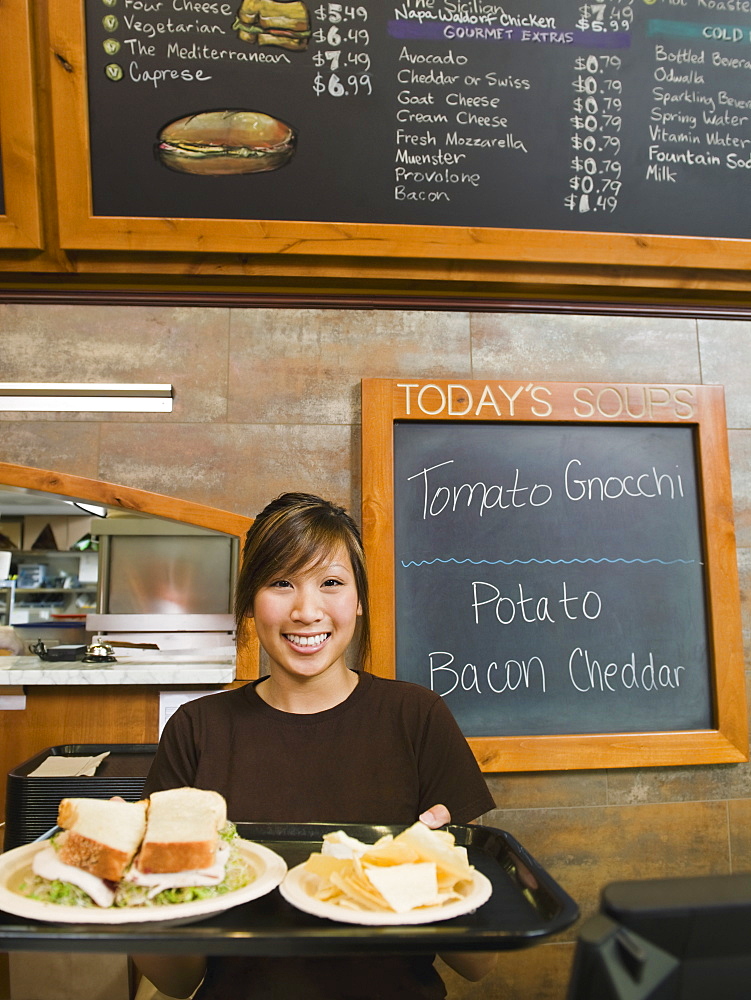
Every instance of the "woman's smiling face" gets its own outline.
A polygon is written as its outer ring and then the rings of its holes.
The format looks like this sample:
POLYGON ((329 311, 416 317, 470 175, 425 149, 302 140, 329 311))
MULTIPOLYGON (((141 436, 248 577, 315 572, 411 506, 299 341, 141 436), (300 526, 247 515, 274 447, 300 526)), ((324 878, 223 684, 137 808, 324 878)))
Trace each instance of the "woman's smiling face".
POLYGON ((342 547, 318 562, 309 564, 298 572, 273 579, 257 592, 253 605, 253 616, 259 641, 270 658, 272 675, 276 670, 302 678, 319 676, 335 665, 346 669, 344 654, 352 638, 361 609, 351 562, 346 550, 342 547))

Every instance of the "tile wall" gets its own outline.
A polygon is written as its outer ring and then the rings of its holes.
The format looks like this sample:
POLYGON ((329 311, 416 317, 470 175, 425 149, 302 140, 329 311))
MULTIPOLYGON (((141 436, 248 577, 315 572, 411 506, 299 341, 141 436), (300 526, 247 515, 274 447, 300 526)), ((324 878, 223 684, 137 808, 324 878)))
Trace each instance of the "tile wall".
MULTIPOLYGON (((359 380, 363 377, 428 377, 704 383, 725 385, 726 393, 747 663, 751 621, 751 322, 686 319, 415 311, 0 305, 0 369, 4 381, 56 381, 171 382, 175 387, 175 410, 167 415, 77 416, 0 414, 0 459, 134 486, 252 515, 285 488, 323 493, 357 510, 360 502, 360 431, 359 380)), ((585 917, 596 908, 600 886, 615 879, 751 871, 751 769, 748 764, 487 776, 498 808, 485 819, 512 832, 575 897, 585 917)), ((447 973, 451 998, 494 1000, 563 1000, 573 949, 576 927, 559 939, 527 951, 504 954, 493 978, 472 986, 447 973)))

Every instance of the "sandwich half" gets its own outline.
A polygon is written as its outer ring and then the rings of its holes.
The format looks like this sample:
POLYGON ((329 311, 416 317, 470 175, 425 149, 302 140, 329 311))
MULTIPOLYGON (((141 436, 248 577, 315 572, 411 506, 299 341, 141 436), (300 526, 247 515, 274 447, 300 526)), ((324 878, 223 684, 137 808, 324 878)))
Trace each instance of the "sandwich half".
POLYGON ((136 854, 146 829, 147 801, 132 803, 121 801, 75 798, 61 800, 58 811, 58 825, 66 832, 56 840, 57 856, 62 863, 79 868, 105 880, 116 882, 120 880, 136 854))
POLYGON ((123 801, 71 798, 62 800, 58 808, 58 825, 63 829, 47 847, 34 855, 31 870, 44 884, 58 887, 49 901, 81 905, 79 890, 101 907, 112 906, 115 896, 115 887, 131 864, 145 832, 147 802, 128 803, 123 801))
POLYGON ((171 873, 209 869, 215 864, 220 839, 219 832, 226 823, 226 802, 218 792, 187 787, 155 792, 150 797, 147 825, 136 863, 137 870, 147 873, 171 873))

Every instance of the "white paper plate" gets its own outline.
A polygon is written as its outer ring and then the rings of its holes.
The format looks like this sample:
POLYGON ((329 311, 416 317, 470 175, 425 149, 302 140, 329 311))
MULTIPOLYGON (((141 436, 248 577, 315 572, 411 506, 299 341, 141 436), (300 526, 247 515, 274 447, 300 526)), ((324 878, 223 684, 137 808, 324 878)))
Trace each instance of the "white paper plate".
POLYGON ((280 893, 287 901, 297 908, 312 915, 340 922, 374 926, 411 925, 430 923, 454 918, 472 912, 488 900, 492 892, 492 884, 482 873, 475 871, 462 899, 441 905, 424 907, 403 913, 349 909, 336 904, 319 901, 313 896, 318 882, 318 877, 306 871, 303 863, 290 870, 280 886, 280 893))
POLYGON ((48 841, 36 842, 13 849, 0 855, 0 910, 21 917, 56 923, 115 925, 134 923, 188 923, 216 914, 269 893, 281 883, 287 871, 287 865, 281 857, 266 847, 239 838, 236 843, 243 858, 256 873, 256 878, 245 887, 210 899, 153 907, 111 908, 66 906, 31 899, 14 891, 24 878, 32 874, 31 864, 34 854, 49 847, 48 841))

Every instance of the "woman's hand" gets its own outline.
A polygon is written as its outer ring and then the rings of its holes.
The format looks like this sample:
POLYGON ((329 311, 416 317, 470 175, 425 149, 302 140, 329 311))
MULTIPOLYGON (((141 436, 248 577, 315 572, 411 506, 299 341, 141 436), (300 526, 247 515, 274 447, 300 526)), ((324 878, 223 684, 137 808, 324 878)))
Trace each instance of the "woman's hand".
POLYGON ((437 829, 451 822, 451 816, 449 811, 445 805, 441 804, 437 804, 425 811, 418 817, 421 822, 432 829, 437 829))
MULTIPOLYGON (((496 965, 497 955, 493 953, 449 953, 440 954, 441 959, 455 971, 464 978, 474 982, 478 981, 488 975, 496 965)), ((419 820, 431 829, 437 829, 451 822, 451 816, 447 807, 441 803, 431 807, 419 816, 419 820)))

